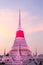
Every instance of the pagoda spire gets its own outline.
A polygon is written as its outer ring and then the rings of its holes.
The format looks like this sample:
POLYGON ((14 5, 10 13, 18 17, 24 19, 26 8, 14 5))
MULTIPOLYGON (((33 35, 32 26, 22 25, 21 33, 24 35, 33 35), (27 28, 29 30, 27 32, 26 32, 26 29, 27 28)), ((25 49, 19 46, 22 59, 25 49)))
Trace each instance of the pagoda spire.
POLYGON ((24 32, 21 27, 21 20, 20 9, 19 11, 19 20, 18 29, 16 33, 16 37, 24 37, 24 32))
POLYGON ((19 24, 18 29, 21 30, 21 18, 20 9, 19 11, 19 24))

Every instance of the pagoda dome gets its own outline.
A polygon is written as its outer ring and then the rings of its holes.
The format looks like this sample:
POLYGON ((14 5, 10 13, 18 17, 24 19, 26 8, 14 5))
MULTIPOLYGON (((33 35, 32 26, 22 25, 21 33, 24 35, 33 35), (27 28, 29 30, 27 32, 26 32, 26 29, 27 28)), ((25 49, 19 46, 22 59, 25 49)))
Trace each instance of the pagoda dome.
POLYGON ((20 30, 19 29, 16 33, 16 37, 24 37, 24 31, 20 30))

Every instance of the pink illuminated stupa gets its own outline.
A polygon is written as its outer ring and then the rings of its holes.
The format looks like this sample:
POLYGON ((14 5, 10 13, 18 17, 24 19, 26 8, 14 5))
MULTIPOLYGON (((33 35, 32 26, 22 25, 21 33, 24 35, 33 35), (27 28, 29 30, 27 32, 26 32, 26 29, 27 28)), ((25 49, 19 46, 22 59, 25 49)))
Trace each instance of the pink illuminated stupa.
POLYGON ((22 61, 27 61, 31 55, 31 52, 27 44, 25 39, 24 32, 21 27, 21 22, 20 11, 19 12, 19 21, 18 30, 16 32, 16 36, 14 42, 14 43, 10 52, 11 53, 9 53, 13 60, 14 61, 19 61, 17 62, 22 63, 22 61))
MULTIPOLYGON (((19 13, 19 20, 18 31, 17 29, 16 34, 13 46, 12 47, 12 48, 8 54, 5 53, 7 51, 4 50, 4 55, 3 55, 1 63, 5 62, 3 63, 5 63, 5 65, 39 65, 39 61, 43 61, 43 59, 42 55, 38 56, 37 55, 37 48, 36 51, 36 55, 32 56, 31 52, 29 48, 25 39, 24 31, 22 30, 21 23, 20 10, 19 13)), ((4 65, 4 64, 3 64, 3 65, 4 65)))

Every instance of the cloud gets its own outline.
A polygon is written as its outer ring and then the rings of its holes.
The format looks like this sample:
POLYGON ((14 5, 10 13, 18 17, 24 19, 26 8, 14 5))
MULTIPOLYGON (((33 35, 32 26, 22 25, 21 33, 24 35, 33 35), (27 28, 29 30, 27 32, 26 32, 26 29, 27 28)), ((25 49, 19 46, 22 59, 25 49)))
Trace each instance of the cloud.
POLYGON ((31 33, 43 31, 43 23, 40 23, 35 26, 34 27, 28 26, 25 28, 27 30, 25 31, 27 34, 31 34, 31 33))
POLYGON ((38 32, 43 31, 43 16, 41 17, 37 16, 33 16, 30 12, 30 15, 28 11, 26 17, 24 17, 25 20, 23 21, 27 24, 24 24, 24 27, 25 33, 30 34, 36 32, 38 32))

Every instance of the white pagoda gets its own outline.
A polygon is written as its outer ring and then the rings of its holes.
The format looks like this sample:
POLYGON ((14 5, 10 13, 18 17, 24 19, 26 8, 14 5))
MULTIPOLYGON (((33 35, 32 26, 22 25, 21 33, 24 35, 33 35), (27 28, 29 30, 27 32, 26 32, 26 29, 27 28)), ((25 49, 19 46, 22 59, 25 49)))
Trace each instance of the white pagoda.
POLYGON ((20 11, 19 12, 19 23, 18 30, 16 32, 16 36, 14 42, 14 43, 10 52, 10 54, 15 62, 17 60, 20 61, 27 61, 31 56, 31 52, 27 44, 25 39, 24 32, 21 27, 21 22, 20 11))

